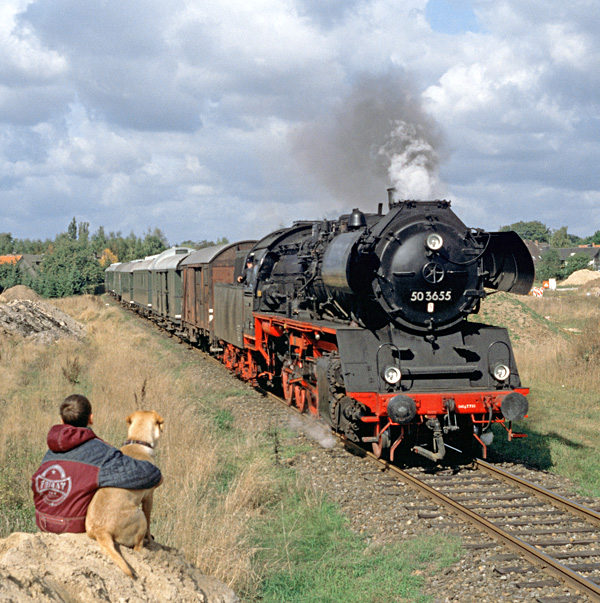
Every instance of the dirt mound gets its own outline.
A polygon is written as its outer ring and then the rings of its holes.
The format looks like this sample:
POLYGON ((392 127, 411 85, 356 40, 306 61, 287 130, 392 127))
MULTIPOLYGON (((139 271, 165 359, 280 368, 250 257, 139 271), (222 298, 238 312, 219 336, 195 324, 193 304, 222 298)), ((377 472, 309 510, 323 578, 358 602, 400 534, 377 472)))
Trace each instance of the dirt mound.
POLYGON ((0 304, 0 333, 3 332, 28 338, 44 343, 50 343, 62 337, 84 338, 86 332, 85 327, 51 304, 39 301, 33 301, 20 299, 0 304))
POLYGON ((0 302, 4 303, 15 300, 27 300, 36 301, 40 299, 39 295, 29 287, 22 285, 17 285, 5 290, 0 296, 0 302))
POLYGON ((595 280, 599 278, 599 272, 593 270, 585 269, 574 271, 567 279, 566 279, 560 283, 560 286, 577 286, 586 284, 591 281, 595 280))
POLYGON ((580 288, 584 292, 589 292, 594 295, 597 295, 600 290, 600 275, 599 277, 588 282, 580 288))
POLYGON ((521 297, 510 293, 500 292, 490 295, 482 300, 480 312, 468 320, 475 322, 481 322, 507 328, 513 344, 532 342, 546 341, 554 336, 556 331, 545 317, 539 313, 539 304, 540 298, 529 297, 525 296, 521 297))
POLYGON ((137 578, 131 579, 121 572, 101 550, 96 542, 88 538, 86 534, 13 533, 7 538, 0 541, 0 601, 71 602, 127 601, 131 603, 175 601, 182 602, 238 603, 239 599, 231 589, 213 578, 203 575, 198 569, 187 562, 178 551, 153 542, 139 553, 125 547, 120 548, 124 556, 136 573, 137 578))

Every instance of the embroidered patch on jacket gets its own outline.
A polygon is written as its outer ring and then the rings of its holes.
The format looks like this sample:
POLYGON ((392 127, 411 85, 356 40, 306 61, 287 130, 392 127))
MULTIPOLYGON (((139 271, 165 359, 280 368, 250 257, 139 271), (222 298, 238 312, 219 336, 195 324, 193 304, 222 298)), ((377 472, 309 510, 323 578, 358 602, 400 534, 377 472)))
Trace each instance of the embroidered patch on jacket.
POLYGON ((63 468, 59 465, 51 465, 41 474, 36 477, 35 484, 37 492, 42 498, 45 503, 51 506, 57 506, 65 500, 71 491, 72 486, 71 477, 67 477, 63 468))

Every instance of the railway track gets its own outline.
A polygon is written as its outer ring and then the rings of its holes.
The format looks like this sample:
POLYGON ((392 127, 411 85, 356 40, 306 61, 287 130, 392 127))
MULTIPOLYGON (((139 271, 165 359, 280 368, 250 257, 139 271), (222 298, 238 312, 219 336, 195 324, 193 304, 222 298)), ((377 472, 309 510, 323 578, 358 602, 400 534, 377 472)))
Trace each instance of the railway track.
MULTIPOLYGON (((464 468, 457 474, 440 476, 417 469, 404 470, 376 456, 338 434, 334 434, 347 447, 367 457, 382 469, 391 472, 403 482, 425 494, 434 502, 456 513, 464 520, 501 543, 514 553, 502 556, 501 561, 508 563, 499 570, 507 574, 526 574, 533 565, 552 578, 522 582, 521 587, 535 589, 541 587, 560 586, 561 582, 593 601, 600 601, 600 512, 579 504, 483 460, 476 459, 471 468, 464 468)), ((294 411, 298 410, 270 391, 257 388, 263 394, 294 411)), ((542 601, 560 603, 567 600, 560 596, 556 598, 538 599, 542 601)))
MULTIPOLYGON (((584 595, 593 601, 600 601, 600 512, 577 503, 481 459, 476 459, 471 468, 463 468, 459 474, 439 476, 416 469, 404 470, 378 457, 336 433, 346 447, 364 454, 383 469, 394 473, 399 479, 427 495, 431 500, 458 514, 461 518, 509 548, 514 553, 502 556, 502 560, 510 564, 499 570, 507 574, 526 574, 534 565, 548 575, 565 583, 579 595, 584 595)), ((546 586, 561 585, 555 579, 522 582, 522 587, 533 589, 546 586)), ((265 394, 285 405, 285 401, 270 392, 260 390, 265 394)), ((559 597, 545 600, 558 603, 566 599, 559 597)))
MULTIPOLYGON (((600 514, 597 510, 585 507, 482 460, 476 460, 471 469, 464 469, 457 474, 440 476, 417 469, 403 470, 366 452, 372 461, 392 472, 401 480, 427 495, 430 499, 452 511, 511 550, 513 554, 504 555, 501 560, 510 563, 499 570, 507 574, 524 574, 531 569, 530 564, 537 567, 547 574, 564 582, 580 595, 584 595, 593 601, 600 601, 600 538, 598 534, 600 514)), ((552 580, 540 580, 532 582, 523 582, 522 587, 553 586, 552 580)), ((355 447, 352 443, 345 441, 346 446, 355 447)))

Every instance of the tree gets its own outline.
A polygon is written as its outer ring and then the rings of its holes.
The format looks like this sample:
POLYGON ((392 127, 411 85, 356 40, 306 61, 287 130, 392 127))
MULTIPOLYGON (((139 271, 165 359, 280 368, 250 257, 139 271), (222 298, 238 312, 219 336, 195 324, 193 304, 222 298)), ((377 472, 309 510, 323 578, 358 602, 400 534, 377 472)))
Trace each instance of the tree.
POLYGON ((229 243, 228 238, 224 237, 220 237, 215 241, 210 240, 206 240, 206 239, 195 242, 191 240, 186 240, 181 242, 176 246, 186 247, 190 247, 196 249, 201 249, 205 248, 229 243))
POLYGON ((11 263, 7 264, 0 264, 0 292, 21 283, 20 276, 20 272, 16 264, 11 263))
POLYGON ((0 233, 0 255, 5 255, 13 253, 14 241, 11 233, 0 233))
POLYGON ((120 231, 116 232, 110 232, 108 238, 108 246, 111 250, 117 257, 119 261, 126 261, 125 259, 127 255, 127 244, 122 236, 120 231))
POLYGON ((560 277, 564 279, 571 275, 574 272, 578 270, 589 268, 590 262, 590 258, 586 254, 580 253, 572 256, 567 259, 564 264, 561 271, 560 277))
POLYGON ((551 232, 549 228, 539 221, 527 221, 529 222, 520 221, 510 225, 501 227, 499 231, 514 231, 525 240, 532 240, 542 242, 548 242, 551 232))
POLYGON ((114 263, 118 262, 118 257, 108 248, 106 248, 102 251, 99 263, 102 268, 105 268, 114 263))
POLYGON ((551 278, 560 278, 561 274, 561 263, 558 252, 554 249, 550 249, 544 253, 536 265, 536 275, 539 279, 544 280, 551 278))
POLYGON ((91 236, 91 244, 96 254, 100 255, 102 251, 106 249, 108 245, 108 240, 105 233, 103 226, 99 226, 98 230, 91 236))
POLYGON ((596 245, 600 244, 600 230, 597 230, 594 234, 583 239, 583 243, 588 244, 596 244, 596 245))
POLYGON ((567 231, 567 226, 564 226, 552 232, 550 240, 550 246, 558 248, 563 248, 572 247, 578 245, 582 240, 581 238, 575 235, 570 235, 567 231))
POLYGON ((67 237, 57 240, 52 252, 45 255, 40 268, 40 272, 33 286, 37 292, 46 297, 61 297, 87 293, 94 293, 103 280, 103 270, 98 261, 92 248, 82 241, 73 240, 67 237))
POLYGON ((27 254, 44 254, 50 245, 51 245, 52 241, 48 239, 44 241, 37 239, 38 240, 22 239, 14 239, 13 252, 20 254, 26 253, 27 254))
POLYGON ((80 222, 78 226, 78 240, 87 244, 87 243, 89 239, 89 222, 80 222))
POLYGON ((77 238, 77 224, 76 219, 74 216, 68 227, 67 232, 67 237, 72 240, 76 240, 77 238))
POLYGON ((168 248, 168 242, 165 235, 159 228, 156 228, 152 231, 148 230, 142 242, 141 249, 144 257, 161 253, 163 251, 168 248))

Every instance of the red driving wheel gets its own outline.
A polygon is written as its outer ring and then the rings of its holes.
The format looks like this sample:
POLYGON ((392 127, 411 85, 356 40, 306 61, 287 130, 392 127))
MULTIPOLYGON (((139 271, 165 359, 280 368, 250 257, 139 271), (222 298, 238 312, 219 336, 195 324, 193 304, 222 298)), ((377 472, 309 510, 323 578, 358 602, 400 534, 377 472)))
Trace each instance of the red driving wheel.
POLYGON ((292 404, 294 397, 294 386, 289 383, 291 374, 290 372, 284 369, 282 372, 282 385, 283 395, 285 400, 288 405, 292 404))
POLYGON ((294 385, 294 394, 295 404, 300 411, 300 412, 304 412, 306 405, 306 390, 300 385, 294 385))

